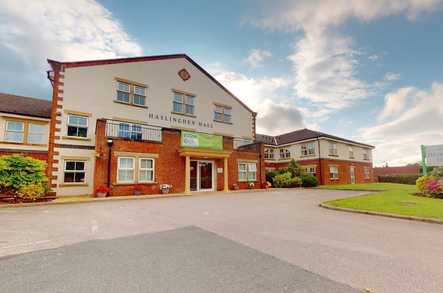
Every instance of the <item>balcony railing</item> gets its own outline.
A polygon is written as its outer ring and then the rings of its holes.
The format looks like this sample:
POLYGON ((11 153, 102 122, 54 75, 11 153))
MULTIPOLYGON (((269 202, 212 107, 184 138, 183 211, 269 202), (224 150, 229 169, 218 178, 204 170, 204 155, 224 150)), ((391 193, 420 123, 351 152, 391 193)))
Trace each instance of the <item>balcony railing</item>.
POLYGON ((110 120, 106 120, 106 136, 108 137, 125 139, 139 141, 149 141, 162 142, 162 129, 158 127, 144 125, 120 121, 110 120))

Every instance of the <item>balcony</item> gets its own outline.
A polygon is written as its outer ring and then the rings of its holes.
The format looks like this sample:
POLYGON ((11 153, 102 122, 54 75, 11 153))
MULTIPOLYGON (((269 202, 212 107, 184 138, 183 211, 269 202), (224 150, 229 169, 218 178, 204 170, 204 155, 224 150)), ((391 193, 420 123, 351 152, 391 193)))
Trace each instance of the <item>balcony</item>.
POLYGON ((159 127, 145 125, 113 120, 106 120, 106 126, 105 133, 107 137, 118 138, 136 141, 147 141, 162 142, 162 129, 159 127))

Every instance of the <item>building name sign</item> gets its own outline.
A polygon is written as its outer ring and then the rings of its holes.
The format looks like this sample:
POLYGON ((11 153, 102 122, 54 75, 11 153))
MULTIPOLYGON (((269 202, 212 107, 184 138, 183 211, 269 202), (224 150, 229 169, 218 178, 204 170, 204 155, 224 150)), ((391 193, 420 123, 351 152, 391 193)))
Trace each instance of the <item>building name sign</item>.
POLYGON ((443 166, 443 145, 431 145, 427 146, 422 146, 422 156, 424 157, 426 165, 429 166, 443 166))
POLYGON ((204 128, 212 129, 213 128, 213 124, 212 122, 204 121, 200 121, 192 117, 185 117, 187 116, 182 117, 179 115, 169 115, 154 113, 148 113, 148 119, 150 120, 154 120, 156 121, 169 123, 172 126, 194 126, 194 127, 198 126, 204 128))
POLYGON ((181 146, 185 147, 198 148, 212 149, 217 150, 223 150, 223 137, 219 135, 215 135, 188 131, 181 131, 181 146))

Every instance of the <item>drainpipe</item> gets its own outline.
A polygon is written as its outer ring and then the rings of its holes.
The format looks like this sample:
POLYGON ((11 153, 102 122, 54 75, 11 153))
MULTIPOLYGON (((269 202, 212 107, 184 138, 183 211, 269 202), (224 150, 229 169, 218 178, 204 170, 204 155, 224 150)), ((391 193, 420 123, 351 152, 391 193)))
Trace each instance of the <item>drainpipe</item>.
POLYGON ((107 179, 107 185, 111 190, 111 174, 112 166, 111 162, 112 158, 112 152, 113 140, 110 138, 108 138, 107 142, 109 151, 108 154, 108 162, 107 179))
POLYGON ((319 138, 317 136, 318 150, 318 154, 319 170, 319 176, 320 186, 323 182, 322 167, 321 163, 321 159, 320 144, 319 138))

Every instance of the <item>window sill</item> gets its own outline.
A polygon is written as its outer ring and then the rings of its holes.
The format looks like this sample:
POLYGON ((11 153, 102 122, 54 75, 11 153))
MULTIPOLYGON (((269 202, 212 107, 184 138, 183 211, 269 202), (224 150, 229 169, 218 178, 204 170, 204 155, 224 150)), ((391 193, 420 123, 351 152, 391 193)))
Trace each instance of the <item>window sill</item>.
POLYGON ((333 154, 328 154, 328 156, 333 157, 339 157, 339 155, 333 154))
POLYGON ((30 146, 47 146, 47 144, 36 144, 28 143, 20 142, 4 141, 0 141, 0 143, 9 144, 19 145, 30 146))
POLYGON ((83 137, 69 136, 62 136, 63 139, 77 140, 86 141, 91 141, 91 139, 87 137, 83 137))
POLYGON ((118 182, 113 184, 113 186, 122 186, 139 185, 154 185, 159 183, 155 181, 151 182, 139 182, 133 181, 135 182, 118 182))
POLYGON ((338 178, 328 178, 332 181, 338 181, 340 179, 338 178))
POLYGON ((316 154, 312 154, 310 155, 303 155, 299 156, 302 158, 311 157, 316 157, 316 154))
POLYGON ((192 114, 190 114, 178 112, 171 111, 171 114, 185 116, 193 118, 196 118, 196 116, 192 114))
POLYGON ((87 183, 63 183, 58 185, 60 186, 58 187, 86 187, 90 185, 87 183))
POLYGON ((234 125, 232 124, 234 123, 230 122, 219 120, 214 119, 213 121, 219 123, 227 124, 230 125, 234 125))
POLYGON ((131 106, 137 107, 139 108, 143 108, 147 109, 149 107, 145 105, 140 105, 132 103, 120 101, 118 100, 114 100, 115 103, 131 106))
POLYGON ((259 181, 257 180, 253 181, 249 180, 239 180, 236 182, 245 183, 256 183, 259 181))

